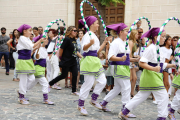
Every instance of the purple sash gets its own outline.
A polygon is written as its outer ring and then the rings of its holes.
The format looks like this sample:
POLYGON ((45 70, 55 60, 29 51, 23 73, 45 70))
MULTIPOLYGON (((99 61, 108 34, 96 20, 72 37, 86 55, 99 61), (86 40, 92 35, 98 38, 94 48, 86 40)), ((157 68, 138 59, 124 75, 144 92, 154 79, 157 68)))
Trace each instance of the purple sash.
MULTIPOLYGON (((113 61, 109 64, 112 65, 130 65, 130 61, 129 54, 125 54, 127 55, 127 57, 125 61, 113 61)), ((117 57, 121 57, 124 56, 124 53, 120 53, 122 54, 118 54, 117 57)))
POLYGON ((84 52, 83 55, 84 57, 88 56, 92 56, 97 57, 97 50, 93 50, 93 51, 84 52))
POLYGON ((46 59, 38 59, 40 60, 35 60, 37 61, 33 64, 38 65, 39 65, 43 67, 46 67, 46 59))
MULTIPOLYGON (((153 67, 155 67, 159 64, 155 63, 147 62, 149 63, 147 64, 153 67)), ((160 73, 164 72, 163 71, 163 63, 160 63, 160 67, 161 67, 160 73)))
POLYGON ((21 59, 26 60, 31 59, 31 50, 27 50, 26 49, 22 50, 18 50, 18 59, 21 59))

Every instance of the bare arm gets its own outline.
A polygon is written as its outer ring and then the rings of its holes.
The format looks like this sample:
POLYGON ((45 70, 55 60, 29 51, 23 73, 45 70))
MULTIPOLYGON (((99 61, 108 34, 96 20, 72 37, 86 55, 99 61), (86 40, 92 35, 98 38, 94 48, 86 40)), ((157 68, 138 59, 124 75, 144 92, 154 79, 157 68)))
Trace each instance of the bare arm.
POLYGON ((11 44, 13 41, 13 39, 9 39, 11 40, 8 40, 7 44, 9 48, 13 48, 11 49, 15 50, 15 48, 11 46, 11 44))
POLYGON ((78 52, 77 51, 77 56, 80 58, 84 57, 78 52))
POLYGON ((172 68, 172 67, 176 68, 176 65, 174 64, 168 64, 168 62, 166 68, 172 68))
POLYGON ((130 62, 138 62, 139 60, 139 58, 133 58, 132 54, 133 44, 135 44, 131 41, 129 41, 130 54, 130 62))
POLYGON ((103 42, 101 46, 100 47, 99 51, 96 53, 98 54, 102 51, 106 44, 106 42, 103 42))
POLYGON ((110 59, 112 61, 125 61, 126 60, 126 56, 118 57, 117 57, 113 55, 110 59))
POLYGON ((99 51, 97 53, 99 54, 103 49, 105 47, 109 40, 109 37, 106 37, 104 41, 100 47, 99 51))
POLYGON ((171 55, 170 59, 165 59, 165 62, 168 63, 172 60, 174 56, 171 55))
POLYGON ((85 51, 90 47, 92 46, 90 45, 93 45, 95 41, 94 40, 93 38, 91 41, 90 39, 90 43, 89 43, 85 45, 84 44, 83 50, 85 51))
POLYGON ((157 72, 160 72, 161 67, 159 66, 153 67, 144 62, 139 62, 139 66, 145 69, 157 72))
POLYGON ((36 49, 40 47, 41 43, 42 41, 43 43, 44 38, 42 38, 36 42, 33 47, 35 49, 36 47, 36 49))

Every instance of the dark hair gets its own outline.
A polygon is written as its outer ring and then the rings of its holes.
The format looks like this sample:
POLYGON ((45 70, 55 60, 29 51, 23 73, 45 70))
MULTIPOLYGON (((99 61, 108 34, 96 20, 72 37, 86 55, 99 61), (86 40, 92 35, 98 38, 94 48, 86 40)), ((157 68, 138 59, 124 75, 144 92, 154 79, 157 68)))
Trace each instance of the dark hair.
MULTIPOLYGON (((64 27, 62 26, 60 26, 60 35, 63 35, 64 31, 64 27)), ((59 31, 57 27, 57 34, 59 34, 59 31)))
POLYGON ((20 37, 20 32, 16 29, 14 29, 12 33, 13 39, 16 37, 14 33, 16 32, 14 31, 17 31, 20 37))
POLYGON ((41 26, 37 27, 40 28, 44 28, 41 26))
POLYGON ((172 37, 171 36, 167 34, 166 37, 166 38, 163 45, 161 46, 165 46, 168 39, 172 37))
POLYGON ((179 36, 175 36, 174 35, 173 40, 175 39, 179 40, 179 36))
POLYGON ((80 23, 78 26, 79 31, 80 29, 84 29, 84 31, 86 31, 88 30, 84 27, 85 26, 80 23))
POLYGON ((60 26, 60 35, 63 35, 64 31, 64 27, 62 26, 60 26))
POLYGON ((51 30, 53 35, 54 34, 55 37, 58 33, 57 30, 53 29, 49 29, 48 34, 51 30))
POLYGON ((81 29, 80 30, 79 28, 78 33, 81 31, 82 31, 84 35, 85 33, 85 31, 81 29))
POLYGON ((1 31, 4 30, 6 31, 6 29, 7 28, 3 27, 2 26, 1 31))
POLYGON ((38 32, 38 28, 37 27, 33 27, 33 30, 37 30, 38 32))

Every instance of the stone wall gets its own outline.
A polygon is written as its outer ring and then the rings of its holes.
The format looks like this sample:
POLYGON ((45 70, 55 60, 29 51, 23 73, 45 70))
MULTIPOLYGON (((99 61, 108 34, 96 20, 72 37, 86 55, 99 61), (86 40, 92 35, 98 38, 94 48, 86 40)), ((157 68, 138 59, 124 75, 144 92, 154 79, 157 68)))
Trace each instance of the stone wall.
MULTIPOLYGON (((142 16, 144 16, 148 18, 150 20, 152 27, 160 27, 164 23, 167 18, 172 17, 176 17, 180 19, 180 0, 126 0, 125 15, 125 23, 130 26, 133 22, 133 21, 142 16)), ((172 36, 179 35, 180 37, 180 26, 177 22, 173 20, 168 23, 165 28, 167 34, 169 34, 172 36)), ((146 21, 144 19, 142 23, 142 26, 145 33, 148 29, 148 25, 146 21)))
MULTIPOLYGON (((14 30, 12 29, 18 28, 20 25, 24 24, 28 24, 32 26, 32 27, 37 26, 41 26, 44 28, 45 28, 47 24, 53 20, 60 18, 64 20, 67 26, 71 25, 75 25, 75 0, 0 0, 0 28, 2 27, 6 27, 7 29, 7 34, 10 34, 8 33, 14 30)), ((53 27, 57 28, 55 24, 53 27)), ((60 25, 62 25, 61 22, 60 25)))

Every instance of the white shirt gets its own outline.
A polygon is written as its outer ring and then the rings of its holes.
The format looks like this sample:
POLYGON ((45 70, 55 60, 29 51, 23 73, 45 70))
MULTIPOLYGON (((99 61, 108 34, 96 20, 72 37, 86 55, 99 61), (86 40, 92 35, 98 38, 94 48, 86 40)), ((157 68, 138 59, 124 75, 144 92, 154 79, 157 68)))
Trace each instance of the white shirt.
MULTIPOLYGON (((157 64, 157 56, 156 45, 152 44, 148 46, 145 50, 140 60, 142 62, 144 62, 148 63, 149 62, 157 64)), ((160 48, 160 59, 161 63, 164 63, 163 65, 163 69, 165 69, 167 65, 167 63, 165 63, 165 58, 164 57, 163 52, 164 54, 163 50, 162 52, 160 48)))
POLYGON ((100 42, 96 35, 92 32, 90 30, 91 34, 91 38, 90 37, 88 32, 83 36, 82 41, 82 48, 84 48, 84 44, 85 45, 89 44, 92 37, 93 40, 94 38, 94 42, 95 41, 93 45, 92 45, 86 50, 83 51, 86 52, 87 52, 91 50, 97 50, 97 52, 100 48, 100 42))
POLYGON ((169 60, 172 54, 172 49, 170 49, 172 48, 168 49, 165 47, 160 47, 161 51, 163 51, 164 55, 165 58, 169 60))
MULTIPOLYGON (((116 56, 118 55, 116 54, 125 53, 125 51, 126 39, 125 41, 121 40, 123 39, 117 38, 115 39, 113 39, 115 40, 111 43, 108 55, 108 59, 110 59, 113 55, 116 56)), ((127 48, 127 53, 130 53, 129 44, 127 48)))
POLYGON ((36 50, 34 56, 36 56, 37 52, 38 50, 39 57, 39 59, 46 59, 48 57, 47 50, 45 47, 40 47, 39 50, 39 52, 38 49, 36 50))
POLYGON ((32 52, 34 44, 32 42, 29 38, 24 36, 20 36, 19 40, 18 41, 17 47, 17 51, 19 50, 28 49, 26 50, 31 50, 32 52))

